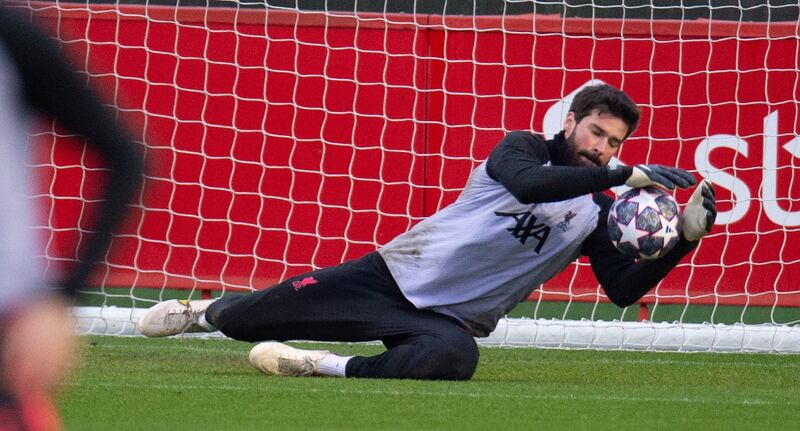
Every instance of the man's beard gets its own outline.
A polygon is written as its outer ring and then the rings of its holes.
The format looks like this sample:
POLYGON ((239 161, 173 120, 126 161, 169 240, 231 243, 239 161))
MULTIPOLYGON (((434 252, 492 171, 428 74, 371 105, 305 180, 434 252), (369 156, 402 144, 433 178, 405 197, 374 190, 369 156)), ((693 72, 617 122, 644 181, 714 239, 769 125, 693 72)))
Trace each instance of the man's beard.
POLYGON ((566 165, 578 167, 591 166, 603 166, 601 160, 594 154, 584 151, 580 151, 575 141, 575 130, 573 130, 571 134, 565 137, 566 146, 564 153, 564 160, 566 165), (587 158, 588 159, 595 164, 587 163, 587 158), (585 157, 586 159, 582 158, 581 156, 585 157))

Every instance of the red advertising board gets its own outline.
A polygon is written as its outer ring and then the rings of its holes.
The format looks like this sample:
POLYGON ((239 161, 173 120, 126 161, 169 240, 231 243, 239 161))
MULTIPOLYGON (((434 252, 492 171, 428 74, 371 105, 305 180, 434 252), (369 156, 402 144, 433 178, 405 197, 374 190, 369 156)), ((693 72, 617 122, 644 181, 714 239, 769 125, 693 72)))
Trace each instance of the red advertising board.
MULTIPOLYGON (((336 264, 375 249, 435 210, 453 201, 473 169, 508 130, 529 130, 546 133, 559 125, 548 115, 564 97, 590 80, 601 80, 626 90, 641 107, 642 123, 618 156, 623 164, 654 163, 684 167, 716 185, 720 214, 714 232, 655 291, 661 301, 799 305, 800 268, 800 183, 796 157, 800 157, 800 45, 796 24, 594 20, 542 16, 488 17, 479 18, 401 15, 339 15, 275 11, 119 6, 60 5, 59 9, 43 4, 33 9, 45 25, 55 30, 74 61, 87 66, 93 82, 146 144, 149 169, 143 194, 98 283, 136 287, 257 288, 309 269, 336 264)), ((69 227, 85 222, 93 204, 69 197, 92 196, 98 171, 81 169, 79 163, 97 166, 60 138, 39 168, 47 175, 48 193, 42 196, 54 231, 49 256, 61 256, 79 233, 69 227)), ((595 300, 598 285, 584 261, 539 290, 557 299, 595 300)), ((690 192, 678 191, 678 202, 685 202, 690 192)))

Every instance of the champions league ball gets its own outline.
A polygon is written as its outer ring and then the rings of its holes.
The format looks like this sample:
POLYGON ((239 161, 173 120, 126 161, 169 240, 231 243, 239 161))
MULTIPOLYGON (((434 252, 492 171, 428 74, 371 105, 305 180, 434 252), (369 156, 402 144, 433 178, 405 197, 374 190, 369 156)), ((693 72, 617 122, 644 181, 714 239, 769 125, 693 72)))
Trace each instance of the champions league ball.
POLYGON ((638 259, 651 260, 661 257, 670 251, 677 244, 680 233, 678 205, 672 196, 662 189, 654 187, 632 189, 620 195, 613 204, 609 212, 607 225, 610 238, 615 247, 624 255, 638 259))

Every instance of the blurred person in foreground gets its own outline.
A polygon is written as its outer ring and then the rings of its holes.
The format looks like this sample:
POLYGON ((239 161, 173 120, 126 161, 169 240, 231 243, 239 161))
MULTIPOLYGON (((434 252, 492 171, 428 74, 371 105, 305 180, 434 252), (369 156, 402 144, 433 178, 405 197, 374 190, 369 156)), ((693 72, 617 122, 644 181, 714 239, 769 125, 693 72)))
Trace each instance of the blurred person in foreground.
POLYGON ((78 348, 69 307, 78 290, 85 284, 94 264, 106 250, 111 240, 112 230, 121 220, 129 200, 140 181, 142 166, 141 156, 126 134, 119 128, 111 115, 79 79, 53 44, 29 22, 0 4, 0 183, 4 189, 0 196, 0 290, 0 371, 0 431, 58 430, 62 428, 52 398, 60 383, 69 372, 78 348), (101 155, 110 170, 107 179, 104 202, 98 211, 94 233, 81 252, 79 262, 58 282, 46 281, 43 267, 36 256, 43 256, 43 245, 35 233, 37 211, 29 196, 34 184, 26 166, 30 151, 28 141, 35 113, 52 119, 67 130, 86 139, 87 144, 101 155))

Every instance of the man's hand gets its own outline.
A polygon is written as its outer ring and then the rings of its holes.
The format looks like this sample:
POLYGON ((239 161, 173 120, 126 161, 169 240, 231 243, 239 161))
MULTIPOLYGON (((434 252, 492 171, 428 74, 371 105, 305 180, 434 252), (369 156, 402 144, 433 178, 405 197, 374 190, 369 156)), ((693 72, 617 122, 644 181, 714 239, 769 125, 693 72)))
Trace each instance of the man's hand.
POLYGON ((713 187, 708 180, 704 180, 694 191, 683 212, 683 225, 682 229, 683 235, 686 239, 693 242, 698 241, 710 231, 714 224, 717 213, 715 205, 715 192, 713 187))
POLYGON ((56 390, 59 384, 71 370, 78 345, 74 330, 74 323, 69 310, 69 304, 61 298, 53 297, 39 300, 33 303, 25 305, 14 314, 4 328, 2 366, 5 388, 20 399, 43 394, 50 395, 56 390))
POLYGON ((671 190, 676 187, 687 188, 692 185, 696 184, 696 179, 692 174, 682 169, 658 165, 644 165, 640 164, 633 167, 631 176, 626 180, 625 185, 634 188, 638 188, 652 186, 657 186, 664 187, 671 190))

